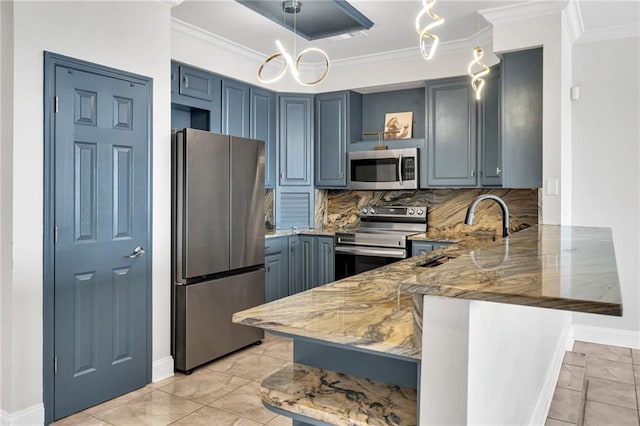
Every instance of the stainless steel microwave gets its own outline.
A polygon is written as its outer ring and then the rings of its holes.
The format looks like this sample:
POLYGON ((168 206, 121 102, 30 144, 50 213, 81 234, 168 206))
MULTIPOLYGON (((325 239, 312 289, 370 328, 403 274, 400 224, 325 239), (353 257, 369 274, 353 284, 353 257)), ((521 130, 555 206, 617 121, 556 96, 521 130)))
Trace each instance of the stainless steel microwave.
POLYGON ((395 149, 349 152, 347 167, 349 189, 360 190, 391 190, 418 189, 419 171, 419 148, 405 148, 403 149, 395 149))

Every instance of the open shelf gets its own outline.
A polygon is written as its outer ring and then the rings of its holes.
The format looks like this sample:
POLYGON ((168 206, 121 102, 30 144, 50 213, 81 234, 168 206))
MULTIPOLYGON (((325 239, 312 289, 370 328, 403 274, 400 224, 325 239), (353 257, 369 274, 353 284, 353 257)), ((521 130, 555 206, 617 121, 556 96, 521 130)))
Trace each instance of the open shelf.
POLYGON ((276 412, 300 421, 311 419, 331 424, 368 425, 377 425, 417 425, 417 393, 415 389, 393 385, 296 363, 292 363, 267 377, 261 384, 261 394, 264 405, 276 412))

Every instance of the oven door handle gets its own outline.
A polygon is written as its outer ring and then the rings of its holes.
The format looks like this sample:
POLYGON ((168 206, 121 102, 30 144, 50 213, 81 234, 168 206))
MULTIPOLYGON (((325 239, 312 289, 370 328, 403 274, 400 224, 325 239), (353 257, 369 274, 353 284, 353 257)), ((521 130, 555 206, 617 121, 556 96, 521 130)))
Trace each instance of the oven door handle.
POLYGON ((335 246, 335 252, 338 253, 354 255, 369 256, 387 257, 396 258, 406 258, 406 249, 385 249, 366 247, 351 247, 335 246))
POLYGON ((403 156, 401 153, 398 158, 398 181, 400 185, 403 185, 402 166, 403 156))
POLYGON ((337 243, 345 245, 361 246, 382 247, 390 247, 394 248, 399 246, 400 244, 401 243, 391 244, 386 244, 382 242, 375 242, 369 243, 365 241, 351 241, 343 239, 340 237, 337 238, 337 243))

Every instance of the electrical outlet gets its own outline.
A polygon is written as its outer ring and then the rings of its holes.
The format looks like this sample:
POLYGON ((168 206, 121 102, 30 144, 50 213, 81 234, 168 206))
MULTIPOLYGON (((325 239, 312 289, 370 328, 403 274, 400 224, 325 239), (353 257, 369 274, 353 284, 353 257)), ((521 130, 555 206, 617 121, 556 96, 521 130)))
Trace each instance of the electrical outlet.
POLYGON ((558 195, 559 191, 559 184, 558 179, 547 179, 546 182, 546 186, 545 191, 546 195, 551 195, 555 196, 558 195))

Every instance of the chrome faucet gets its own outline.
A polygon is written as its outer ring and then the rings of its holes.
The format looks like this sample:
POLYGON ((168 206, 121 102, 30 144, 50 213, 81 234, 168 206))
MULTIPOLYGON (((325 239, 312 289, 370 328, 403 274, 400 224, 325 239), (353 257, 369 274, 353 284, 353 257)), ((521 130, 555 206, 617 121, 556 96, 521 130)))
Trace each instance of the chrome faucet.
POLYGON ((490 199, 496 201, 500 206, 502 210, 503 216, 503 237, 507 237, 509 234, 509 211, 507 206, 505 202, 499 197, 495 195, 489 194, 485 194, 477 197, 470 205, 467 211, 465 220, 465 224, 470 225, 473 223, 476 208, 478 204, 482 201, 486 199, 490 199))

